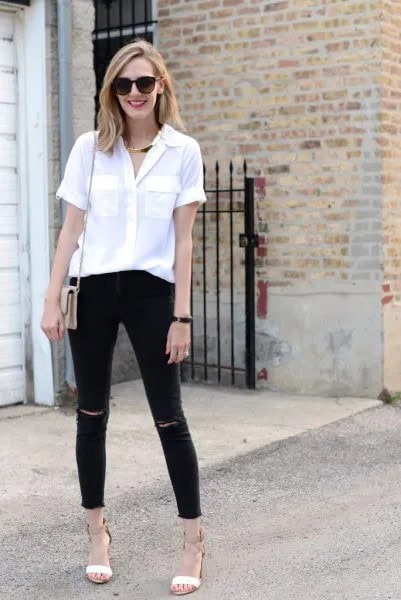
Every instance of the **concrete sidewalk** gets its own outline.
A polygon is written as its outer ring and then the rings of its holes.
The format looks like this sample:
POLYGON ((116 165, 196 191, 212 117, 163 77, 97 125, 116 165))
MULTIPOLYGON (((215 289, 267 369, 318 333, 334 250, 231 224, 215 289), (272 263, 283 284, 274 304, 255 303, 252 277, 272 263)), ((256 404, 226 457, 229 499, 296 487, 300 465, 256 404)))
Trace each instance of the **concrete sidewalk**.
MULTIPOLYGON (((368 408, 381 405, 381 402, 372 399, 303 397, 275 393, 189 385, 183 386, 184 408, 197 449, 200 467, 211 466, 242 455, 269 444, 353 415, 368 408)), ((2 527, 15 525, 15 506, 19 506, 27 518, 45 503, 57 503, 73 504, 78 502, 78 489, 74 454, 75 412, 73 408, 48 408, 25 405, 0 409, 0 508, 2 527)), ((111 412, 108 434, 108 468, 106 497, 109 502, 123 492, 149 486, 166 480, 166 469, 158 438, 145 399, 141 381, 135 381, 115 385, 112 389, 111 412)))
MULTIPOLYGON (((0 414, 0 600, 92 600, 119 596, 120 600, 161 600, 169 598, 168 586, 181 552, 182 533, 158 438, 145 400, 141 381, 113 386, 108 441, 107 514, 113 530, 111 557, 115 579, 108 586, 94 586, 84 579, 88 545, 83 529, 83 511, 79 506, 79 492, 74 455, 75 412, 72 407, 58 409, 27 406, 2 408, 0 414)), ((311 509, 311 502, 321 502, 326 511, 331 498, 313 497, 314 485, 328 486, 328 497, 332 492, 333 482, 326 481, 328 458, 339 461, 338 440, 346 439, 342 435, 333 442, 330 427, 343 426, 352 441, 359 440, 357 419, 374 420, 374 431, 378 429, 376 410, 366 411, 353 419, 346 418, 382 403, 373 400, 348 398, 334 399, 289 396, 262 391, 255 392, 183 385, 184 406, 199 455, 204 522, 208 531, 207 550, 210 574, 197 596, 210 600, 248 599, 250 585, 255 599, 312 600, 316 597, 366 600, 367 596, 343 595, 311 595, 310 591, 298 593, 303 584, 291 577, 294 561, 301 557, 307 566, 299 566, 301 573, 318 559, 308 555, 310 541, 307 534, 305 547, 305 526, 315 532, 316 524, 308 525, 308 518, 320 519, 322 508, 311 509), (313 429, 281 446, 273 443, 313 429), (302 525, 298 541, 293 528, 297 522, 302 525), (315 429, 341 419, 340 423, 327 427, 315 429), (283 584, 292 592, 281 594, 283 584)), ((346 476, 354 468, 360 476, 367 468, 354 463, 359 451, 357 441, 355 449, 345 448, 347 464, 332 466, 333 473, 341 472, 341 491, 346 476)), ((336 552, 324 536, 318 554, 325 561, 336 552)), ((362 498, 375 483, 369 479, 360 493, 362 498)), ((387 483, 383 488, 386 499, 394 503, 387 483)), ((370 436, 363 432, 367 440, 362 456, 369 451, 370 436)), ((345 484, 346 490, 355 487, 353 481, 345 484)), ((379 411, 383 419, 387 414, 385 409, 379 411)))

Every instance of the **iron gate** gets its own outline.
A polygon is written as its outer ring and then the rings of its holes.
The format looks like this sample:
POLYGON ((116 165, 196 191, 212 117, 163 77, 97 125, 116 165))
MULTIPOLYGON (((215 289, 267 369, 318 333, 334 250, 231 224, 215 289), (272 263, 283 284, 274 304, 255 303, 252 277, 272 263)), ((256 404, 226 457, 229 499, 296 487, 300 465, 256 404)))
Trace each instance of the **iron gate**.
MULTIPOLYGON (((191 296, 191 309, 193 320, 190 355, 182 365, 182 379, 243 386, 255 389, 255 248, 258 244, 258 237, 254 230, 254 179, 247 176, 247 167, 244 161, 241 187, 234 186, 234 166, 230 161, 227 187, 221 185, 219 163, 215 165, 214 186, 205 188, 208 200, 198 212, 194 227, 194 251, 191 296)), ((205 182, 208 177, 205 168, 205 182)))

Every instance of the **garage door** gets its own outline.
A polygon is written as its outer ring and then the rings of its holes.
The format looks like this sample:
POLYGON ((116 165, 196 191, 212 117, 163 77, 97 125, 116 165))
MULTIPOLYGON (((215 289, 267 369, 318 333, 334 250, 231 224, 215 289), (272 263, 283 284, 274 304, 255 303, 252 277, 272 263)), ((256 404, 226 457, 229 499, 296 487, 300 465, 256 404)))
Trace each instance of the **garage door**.
POLYGON ((19 258, 20 235, 19 226, 19 186, 18 182, 16 129, 17 123, 17 77, 16 48, 13 13, 0 9, 0 406, 25 401, 25 379, 22 305, 20 283, 19 258))

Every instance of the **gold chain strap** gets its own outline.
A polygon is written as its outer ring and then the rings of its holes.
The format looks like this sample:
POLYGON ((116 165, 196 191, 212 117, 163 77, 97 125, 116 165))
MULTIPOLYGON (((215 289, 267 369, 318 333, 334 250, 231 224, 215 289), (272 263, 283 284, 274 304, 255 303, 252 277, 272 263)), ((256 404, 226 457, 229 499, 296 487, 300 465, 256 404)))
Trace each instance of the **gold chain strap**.
POLYGON ((77 292, 80 288, 80 283, 81 275, 83 260, 84 247, 86 234, 88 215, 90 204, 90 200, 91 192, 94 169, 96 150, 96 131, 94 131, 94 140, 92 161, 90 179, 88 192, 87 197, 87 205, 84 218, 84 224, 82 244, 80 262, 79 266, 79 270, 77 280, 77 292))

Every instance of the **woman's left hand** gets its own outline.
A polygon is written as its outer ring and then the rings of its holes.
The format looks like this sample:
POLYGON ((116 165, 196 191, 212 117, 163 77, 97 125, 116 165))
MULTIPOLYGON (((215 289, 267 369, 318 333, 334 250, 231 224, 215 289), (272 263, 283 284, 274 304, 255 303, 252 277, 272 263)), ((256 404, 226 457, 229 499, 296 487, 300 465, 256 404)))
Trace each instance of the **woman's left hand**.
POLYGON ((170 326, 167 337, 166 354, 170 354, 168 364, 178 363, 183 361, 189 354, 190 340, 190 325, 191 324, 173 321, 170 326))

